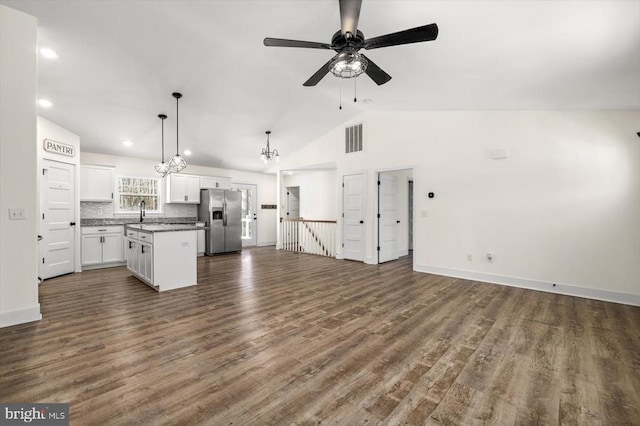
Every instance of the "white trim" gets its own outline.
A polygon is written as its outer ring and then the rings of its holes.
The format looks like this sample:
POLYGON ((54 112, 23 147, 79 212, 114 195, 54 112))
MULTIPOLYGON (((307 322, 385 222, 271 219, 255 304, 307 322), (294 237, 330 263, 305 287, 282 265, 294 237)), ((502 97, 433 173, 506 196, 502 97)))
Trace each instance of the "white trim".
POLYGON ((399 257, 407 256, 409 253, 408 249, 406 250, 400 250, 398 254, 399 254, 399 257))
POLYGON ((34 306, 26 308, 5 312, 0 312, 0 328, 5 327, 41 320, 42 316, 40 312, 40 307, 39 303, 34 306))
POLYGON ((509 286, 572 296, 630 305, 636 306, 640 306, 640 295, 629 294, 610 291, 550 282, 491 274, 469 271, 426 265, 414 264, 414 271, 446 276, 509 286))
POLYGON ((265 242, 261 242, 257 243, 258 248, 259 247, 270 246, 276 246, 276 241, 267 241, 265 242))

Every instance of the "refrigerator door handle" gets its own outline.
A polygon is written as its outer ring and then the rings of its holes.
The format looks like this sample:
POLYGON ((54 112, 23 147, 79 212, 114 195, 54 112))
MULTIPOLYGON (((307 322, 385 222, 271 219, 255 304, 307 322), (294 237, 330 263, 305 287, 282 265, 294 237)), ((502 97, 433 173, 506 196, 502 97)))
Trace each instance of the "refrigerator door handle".
POLYGON ((227 226, 227 204, 225 201, 223 204, 223 226, 227 226))

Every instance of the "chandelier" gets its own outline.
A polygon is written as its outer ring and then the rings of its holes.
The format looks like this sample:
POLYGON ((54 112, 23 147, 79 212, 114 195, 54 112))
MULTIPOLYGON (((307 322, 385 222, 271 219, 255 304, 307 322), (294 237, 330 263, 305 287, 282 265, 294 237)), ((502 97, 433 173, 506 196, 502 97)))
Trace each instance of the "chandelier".
POLYGON ((186 167, 186 162, 179 154, 178 135, 179 137, 178 128, 178 117, 179 119, 178 110, 178 106, 179 100, 182 96, 182 94, 177 92, 172 94, 173 97, 176 98, 176 154, 169 163, 169 173, 178 173, 186 167))
POLYGON ((274 159, 279 162, 279 154, 277 148, 272 151, 270 149, 269 136, 271 132, 269 130, 265 132, 267 136, 266 149, 264 147, 261 152, 261 157, 262 161, 266 164, 274 159))
POLYGON ((169 164, 164 162, 164 121, 168 116, 164 114, 159 114, 157 117, 161 119, 162 127, 162 152, 161 163, 157 164, 155 167, 156 172, 162 177, 164 177, 168 174, 169 170, 169 164))

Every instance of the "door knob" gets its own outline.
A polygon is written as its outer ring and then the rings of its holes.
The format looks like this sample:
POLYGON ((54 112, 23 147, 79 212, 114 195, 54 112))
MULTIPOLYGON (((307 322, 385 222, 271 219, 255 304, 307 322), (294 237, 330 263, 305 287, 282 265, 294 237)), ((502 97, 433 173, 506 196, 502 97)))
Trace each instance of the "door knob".
POLYGON ((75 226, 76 224, 76 222, 70 222, 70 226, 75 226))
POLYGON ((362 224, 365 222, 362 220, 360 220, 359 223, 362 224))

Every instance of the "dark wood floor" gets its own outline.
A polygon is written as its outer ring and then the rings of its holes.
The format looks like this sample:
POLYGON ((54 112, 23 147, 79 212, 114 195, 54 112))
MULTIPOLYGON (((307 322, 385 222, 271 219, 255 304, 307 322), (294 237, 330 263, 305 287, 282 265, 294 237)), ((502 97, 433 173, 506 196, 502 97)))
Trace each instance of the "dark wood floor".
POLYGON ((70 402, 71 424, 344 424, 579 424, 638 424, 640 420, 640 308, 411 272, 411 258, 376 266, 263 248, 245 250, 242 254, 198 259, 198 286, 159 294, 128 275, 126 268, 95 270, 45 281, 39 290, 43 321, 0 329, 0 402, 70 402))

